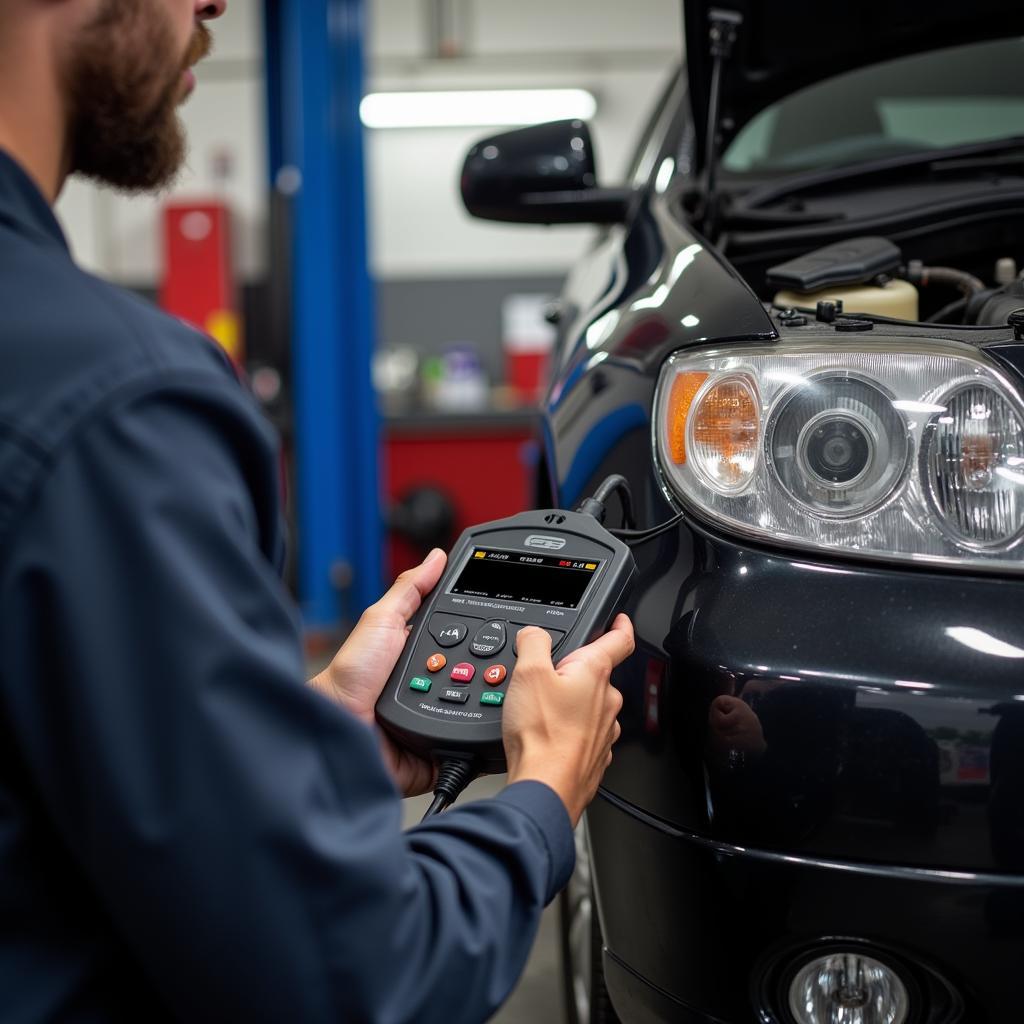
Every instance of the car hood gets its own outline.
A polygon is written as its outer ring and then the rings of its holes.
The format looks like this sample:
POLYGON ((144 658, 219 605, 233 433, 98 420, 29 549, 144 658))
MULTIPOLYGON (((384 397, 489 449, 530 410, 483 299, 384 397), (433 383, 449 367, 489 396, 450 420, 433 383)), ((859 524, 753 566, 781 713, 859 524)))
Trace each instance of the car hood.
POLYGON ((958 45, 1024 34, 1024 4, 1002 0, 957 0, 862 0, 845 3, 823 3, 819 0, 737 0, 718 4, 683 0, 686 58, 699 167, 705 166, 707 125, 713 65, 711 35, 717 12, 738 15, 742 20, 723 72, 718 120, 724 145, 761 109, 807 85, 853 69, 906 55, 958 45))

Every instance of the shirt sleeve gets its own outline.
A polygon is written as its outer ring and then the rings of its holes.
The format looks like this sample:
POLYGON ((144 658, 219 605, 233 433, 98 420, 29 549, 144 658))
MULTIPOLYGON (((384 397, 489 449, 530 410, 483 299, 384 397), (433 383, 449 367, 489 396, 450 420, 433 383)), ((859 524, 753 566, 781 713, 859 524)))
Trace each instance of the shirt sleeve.
POLYGON ((381 761, 374 732, 305 687, 298 619, 266 555, 244 421, 225 391, 161 389, 136 397, 96 418, 58 456, 9 545, 0 570, 2 698, 15 742, 44 808, 106 915, 174 1014, 190 1021, 477 1022, 486 1019, 506 996, 523 967, 544 905, 566 881, 574 856, 568 816, 554 792, 539 783, 520 783, 494 798, 457 808, 403 835, 399 799, 381 761))

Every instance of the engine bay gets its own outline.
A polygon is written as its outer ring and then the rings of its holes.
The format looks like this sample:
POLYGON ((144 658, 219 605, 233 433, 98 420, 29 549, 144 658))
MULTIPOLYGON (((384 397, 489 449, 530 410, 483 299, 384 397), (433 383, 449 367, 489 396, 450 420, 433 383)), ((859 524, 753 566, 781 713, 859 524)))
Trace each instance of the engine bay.
POLYGON ((781 321, 797 327, 810 316, 827 323, 850 315, 911 323, 997 327, 1024 322, 1024 274, 1013 254, 994 256, 987 280, 956 266, 934 265, 915 258, 905 259, 900 247, 884 236, 862 236, 809 251, 799 257, 768 267, 758 290, 763 298, 770 295, 769 305, 781 321))

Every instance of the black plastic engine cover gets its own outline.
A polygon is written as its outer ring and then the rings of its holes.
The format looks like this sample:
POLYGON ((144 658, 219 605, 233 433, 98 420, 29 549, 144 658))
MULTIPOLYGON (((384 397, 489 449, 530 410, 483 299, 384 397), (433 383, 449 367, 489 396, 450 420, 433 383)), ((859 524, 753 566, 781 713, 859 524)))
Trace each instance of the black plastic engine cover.
POLYGON ((887 238, 876 236, 862 236, 824 247, 768 269, 766 277, 770 286, 810 293, 821 288, 866 283, 882 275, 891 275, 902 263, 902 250, 887 238))

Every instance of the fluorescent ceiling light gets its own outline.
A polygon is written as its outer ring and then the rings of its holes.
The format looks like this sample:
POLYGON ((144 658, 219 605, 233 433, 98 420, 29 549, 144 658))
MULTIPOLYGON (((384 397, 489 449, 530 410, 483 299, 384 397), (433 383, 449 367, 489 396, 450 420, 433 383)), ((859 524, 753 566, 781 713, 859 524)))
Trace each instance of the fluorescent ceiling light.
POLYGON ((360 105, 360 116, 364 125, 371 128, 396 128, 523 125, 573 118, 588 119, 594 115, 597 105, 594 95, 583 89, 526 89, 520 90, 480 90, 468 91, 371 93, 364 97, 360 105))

